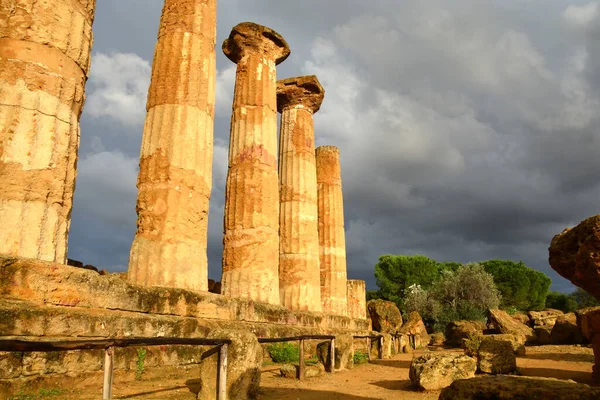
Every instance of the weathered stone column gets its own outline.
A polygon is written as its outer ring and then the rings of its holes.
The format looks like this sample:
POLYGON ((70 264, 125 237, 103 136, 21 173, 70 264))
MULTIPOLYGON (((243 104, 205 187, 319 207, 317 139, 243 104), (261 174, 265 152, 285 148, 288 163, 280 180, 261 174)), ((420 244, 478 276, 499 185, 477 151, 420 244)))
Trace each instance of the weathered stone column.
POLYGON ((34 0, 0 0, 0 254, 45 260, 65 264, 75 181, 80 134, 79 121, 85 99, 84 92, 90 66, 95 0, 59 0, 42 2, 34 0))
POLYGON ((347 280, 347 314, 349 318, 356 319, 367 319, 366 308, 366 285, 365 281, 359 280, 347 280))
POLYGON ((307 76, 287 79, 278 82, 277 91, 277 101, 278 111, 282 113, 279 154, 280 210, 280 232, 279 283, 281 304, 292 310, 321 311, 318 220, 315 146, 313 114, 319 110, 324 97, 324 91, 316 76, 307 76))
POLYGON ((278 33, 266 27, 248 22, 236 25, 223 44, 223 51, 230 60, 237 64, 237 68, 230 137, 229 162, 225 198, 223 271, 222 280, 222 293, 229 296, 276 304, 280 303, 278 274, 279 256, 279 206, 277 164, 277 115, 276 92, 276 65, 284 61, 290 53, 288 45, 278 33))
POLYGON ((130 253, 129 278, 133 283, 149 286, 164 286, 207 291, 207 238, 209 203, 212 183, 213 127, 216 74, 216 0, 165 0, 153 63, 152 78, 147 101, 147 113, 142 140, 137 204, 138 226, 130 253))
POLYGON ((346 265, 346 254, 343 201, 339 148, 332 146, 322 146, 316 149, 318 200, 318 222, 320 249, 321 298, 323 306, 323 312, 336 315, 347 315, 346 282, 347 278, 346 265))

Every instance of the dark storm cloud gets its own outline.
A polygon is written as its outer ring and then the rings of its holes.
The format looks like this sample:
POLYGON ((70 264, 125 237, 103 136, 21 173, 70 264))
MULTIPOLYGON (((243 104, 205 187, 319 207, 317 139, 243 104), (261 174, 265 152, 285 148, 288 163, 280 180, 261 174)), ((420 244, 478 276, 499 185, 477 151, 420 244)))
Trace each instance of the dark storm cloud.
MULTIPOLYGON (((279 78, 315 73, 327 91, 322 108, 315 116, 317 145, 331 144, 341 147, 349 277, 367 280, 369 288, 374 288, 373 267, 381 254, 423 254, 438 260, 468 262, 499 258, 521 261, 552 276, 555 289, 572 290, 572 286, 549 269, 547 248, 553 235, 598 212, 600 158, 596 154, 600 144, 597 119, 600 91, 600 13, 596 2, 531 0, 520 2, 461 0, 377 1, 308 1, 222 0, 218 2, 217 55, 218 76, 213 184, 209 225, 209 275, 219 280, 222 245, 222 225, 229 125, 235 66, 221 54, 220 46, 234 24, 247 20, 273 27, 285 37, 292 49, 292 56, 277 69, 279 78)), ((82 122, 82 145, 69 255, 102 267, 124 269, 135 230, 135 185, 147 87, 162 0, 105 0, 98 2, 92 75, 82 122)))

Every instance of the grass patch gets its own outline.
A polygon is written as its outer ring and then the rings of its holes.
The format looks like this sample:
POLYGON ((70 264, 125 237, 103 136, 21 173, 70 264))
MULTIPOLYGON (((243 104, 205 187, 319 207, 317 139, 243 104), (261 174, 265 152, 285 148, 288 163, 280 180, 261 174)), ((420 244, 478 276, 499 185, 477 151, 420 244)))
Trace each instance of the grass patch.
POLYGON ((366 363, 368 363, 368 354, 363 352, 359 350, 358 350, 354 353, 353 357, 353 361, 355 365, 366 363))
POLYGON ((268 346, 267 350, 272 360, 276 363, 294 363, 299 361, 299 346, 295 344, 285 342, 283 343, 276 343, 268 346))

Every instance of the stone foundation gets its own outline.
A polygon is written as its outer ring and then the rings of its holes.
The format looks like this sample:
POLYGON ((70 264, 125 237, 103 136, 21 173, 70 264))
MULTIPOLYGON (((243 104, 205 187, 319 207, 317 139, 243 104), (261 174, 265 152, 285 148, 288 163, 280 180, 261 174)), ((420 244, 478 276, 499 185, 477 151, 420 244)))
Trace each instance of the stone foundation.
MULTIPOLYGON (((211 293, 188 291, 181 289, 136 286, 114 274, 101 275, 94 271, 48 262, 25 259, 0 257, 0 336, 24 339, 31 337, 53 339, 128 337, 205 337, 215 329, 241 329, 252 333, 259 337, 279 337, 309 334, 338 334, 347 333, 362 335, 367 333, 368 321, 308 312, 294 312, 279 306, 232 298, 211 293)), ((73 362, 71 373, 76 374, 98 370, 102 359, 95 350, 63 353, 16 353, 12 354, 0 353, 0 380, 48 374, 58 375, 68 373, 51 360, 62 357, 78 360, 73 362)), ((162 361, 156 365, 184 365, 190 362, 191 353, 183 349, 190 346, 174 346, 172 351, 166 345, 164 357, 172 361, 162 361), (189 356, 177 355, 182 351, 189 356)), ((125 368, 117 358, 117 368, 125 368)))

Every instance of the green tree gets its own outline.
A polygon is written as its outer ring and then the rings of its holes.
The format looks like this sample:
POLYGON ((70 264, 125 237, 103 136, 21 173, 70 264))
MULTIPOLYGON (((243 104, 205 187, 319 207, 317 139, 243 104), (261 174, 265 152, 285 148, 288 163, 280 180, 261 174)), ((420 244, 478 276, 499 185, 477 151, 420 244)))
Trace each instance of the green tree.
POLYGON ((426 289, 439 279, 441 268, 439 264, 434 260, 421 255, 410 256, 398 255, 384 255, 379 258, 379 262, 375 266, 375 276, 381 297, 394 302, 402 309, 402 302, 407 288, 414 284, 419 285, 426 289))
POLYGON ((577 309, 580 309, 590 307, 595 307, 600 306, 600 302, 586 291, 578 287, 574 292, 568 296, 575 301, 577 305, 577 309))
POLYGON ((522 262, 515 262, 508 260, 490 260, 481 263, 487 272, 493 276, 494 281, 502 296, 501 307, 506 308, 514 307, 521 311, 536 310, 540 310, 544 308, 548 291, 551 284, 551 279, 541 272, 535 270, 528 267, 522 262))
POLYGON ((366 291, 366 301, 374 300, 383 298, 379 290, 372 290, 370 291, 366 291))
POLYGON ((548 292, 545 303, 545 307, 560 310, 566 313, 573 312, 578 309, 578 305, 575 299, 568 295, 563 293, 557 292, 548 292))

